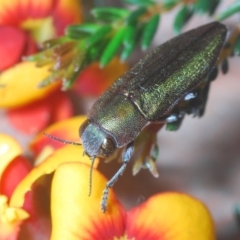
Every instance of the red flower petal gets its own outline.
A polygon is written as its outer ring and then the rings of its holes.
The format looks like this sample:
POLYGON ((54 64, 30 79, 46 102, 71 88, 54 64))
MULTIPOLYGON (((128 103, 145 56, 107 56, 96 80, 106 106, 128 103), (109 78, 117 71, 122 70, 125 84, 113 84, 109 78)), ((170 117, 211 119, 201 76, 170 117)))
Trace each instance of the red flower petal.
POLYGON ((27 134, 33 134, 37 133, 46 127, 51 123, 71 117, 73 113, 73 110, 71 102, 65 92, 57 91, 50 96, 44 99, 16 109, 11 109, 7 111, 7 116, 12 125, 20 131, 27 134))
POLYGON ((72 103, 66 93, 61 91, 57 91, 56 93, 52 95, 48 101, 49 102, 51 102, 52 109, 51 110, 51 123, 52 123, 63 120, 69 118, 73 115, 73 108, 72 103))
POLYGON ((0 193, 7 196, 9 198, 10 198, 14 190, 21 180, 29 173, 32 168, 32 166, 28 160, 24 157, 22 156, 18 156, 7 166, 1 177, 0 186, 0 193))
POLYGON ((1 38, 0 51, 0 57, 1 55, 0 62, 0 71, 1 71, 13 65, 22 59, 21 58, 21 57, 25 47, 27 38, 25 32, 17 28, 9 26, 0 26, 0 34, 1 38))
POLYGON ((95 64, 90 66, 81 72, 81 73, 74 87, 75 90, 81 95, 88 95, 99 96, 103 91, 105 87, 105 82, 104 75, 100 67, 95 64))
POLYGON ((128 67, 126 63, 121 63, 119 59, 115 57, 105 68, 101 68, 97 62, 96 62, 92 64, 82 71, 74 85, 73 88, 77 93, 84 96, 88 95, 93 96, 98 96, 104 92, 113 82, 125 72, 127 71, 128 67))
POLYGON ((23 107, 8 110, 7 112, 7 116, 11 124, 17 129, 22 132, 26 134, 33 134, 38 132, 42 129, 46 127, 50 121, 51 116, 50 115, 51 106, 47 103, 44 101, 38 101, 23 107))
POLYGON ((34 40, 30 34, 27 34, 27 38, 26 41, 27 41, 24 51, 25 52, 21 55, 26 56, 28 56, 35 53, 36 51, 37 53, 37 48, 36 44, 34 40))

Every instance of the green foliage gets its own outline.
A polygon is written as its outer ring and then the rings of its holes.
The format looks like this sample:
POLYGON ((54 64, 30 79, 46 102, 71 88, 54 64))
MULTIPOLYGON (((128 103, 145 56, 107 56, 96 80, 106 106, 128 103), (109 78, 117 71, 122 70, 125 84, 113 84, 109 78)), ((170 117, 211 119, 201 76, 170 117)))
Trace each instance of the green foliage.
POLYGON ((234 53, 238 55, 240 55, 240 34, 239 34, 235 43, 234 48, 234 53))
POLYGON ((137 41, 138 29, 131 25, 130 25, 125 28, 125 32, 123 40, 123 48, 122 52, 120 56, 121 60, 124 61, 130 56, 134 49, 137 43, 137 41))
POLYGON ((158 14, 156 14, 151 17, 149 21, 145 23, 145 27, 144 25, 143 29, 141 43, 141 48, 144 50, 146 50, 150 45, 157 30, 160 19, 160 15, 158 14))
MULTIPOLYGON (((160 1, 150 0, 124 0, 125 3, 132 5, 132 11, 126 8, 106 7, 95 8, 91 10, 92 22, 85 22, 82 24, 69 26, 66 30, 65 36, 43 43, 42 46, 43 51, 33 56, 27 58, 31 61, 36 61, 38 66, 42 66, 48 64, 53 63, 52 74, 42 85, 49 83, 58 79, 64 79, 64 86, 71 87, 77 76, 80 71, 94 61, 99 61, 102 67, 106 66, 115 55, 119 54, 122 61, 127 60, 131 55, 136 47, 140 44, 141 48, 145 50, 150 46, 153 39, 158 28, 161 17, 164 13, 176 7, 180 7, 174 19, 173 28, 175 33, 179 33, 194 14, 207 14, 211 16, 217 8, 221 0, 197 0, 193 1, 175 0, 164 0, 160 1), (67 45, 71 48, 67 49, 67 45), (65 43, 72 43, 68 45, 65 43)), ((240 1, 236 1, 222 12, 217 15, 219 20, 225 19, 240 11, 240 1)), ((240 55, 240 41, 238 36, 236 42, 232 43, 232 52, 240 55)))
POLYGON ((115 21, 122 18, 126 17, 129 13, 130 12, 126 9, 117 8, 107 7, 103 7, 99 8, 96 8, 91 11, 91 13, 97 21, 98 20, 106 22, 110 22, 115 21))
POLYGON ((106 35, 110 33, 112 29, 111 25, 104 25, 101 27, 94 33, 86 39, 86 43, 88 47, 90 47, 95 44, 96 44, 106 37, 108 36, 106 35))
POLYGON ((129 15, 126 19, 126 23, 127 25, 130 24, 136 24, 138 23, 141 16, 147 12, 147 8, 145 7, 141 7, 131 13, 129 15))
POLYGON ((179 34, 181 30, 187 22, 191 17, 193 14, 193 12, 191 8, 186 5, 184 5, 177 14, 174 21, 173 28, 175 33, 178 34, 179 34))
POLYGON ((179 3, 182 1, 180 0, 164 0, 163 2, 163 6, 165 10, 166 8, 168 10, 174 7, 179 3))
POLYGON ((117 51, 121 45, 124 37, 125 32, 125 28, 121 28, 123 29, 119 29, 111 39, 104 50, 100 58, 100 63, 101 67, 103 67, 107 65, 111 60, 114 56, 117 51))
POLYGON ((228 7, 222 12, 217 15, 217 20, 221 21, 231 16, 236 13, 240 12, 240 1, 237 1, 228 7))
POLYGON ((123 0, 128 4, 140 6, 150 6, 154 4, 156 2, 152 0, 123 0))
POLYGON ((86 24, 78 25, 72 25, 67 28, 66 31, 65 35, 69 37, 69 38, 78 39, 90 36, 93 34, 94 34, 102 27, 95 23, 84 23, 86 24))

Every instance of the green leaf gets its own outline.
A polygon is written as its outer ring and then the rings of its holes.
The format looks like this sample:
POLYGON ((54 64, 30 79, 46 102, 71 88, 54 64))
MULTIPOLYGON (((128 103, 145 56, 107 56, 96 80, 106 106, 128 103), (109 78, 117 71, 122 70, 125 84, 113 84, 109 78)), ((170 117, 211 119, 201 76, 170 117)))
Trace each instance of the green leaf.
POLYGON ((129 58, 133 51, 135 47, 137 42, 132 42, 132 44, 130 45, 124 46, 124 48, 122 52, 120 57, 121 61, 125 61, 129 58))
POLYGON ((126 25, 136 24, 138 20, 141 16, 147 12, 147 8, 145 7, 141 7, 131 13, 126 20, 126 25))
POLYGON ((107 38, 103 39, 98 43, 99 44, 94 45, 89 48, 88 49, 87 55, 86 58, 87 61, 92 62, 99 60, 100 57, 102 53, 109 41, 109 39, 105 39, 107 38))
POLYGON ((94 45, 95 44, 102 40, 102 39, 106 37, 106 35, 112 31, 112 27, 109 25, 105 25, 103 26, 87 39, 86 40, 88 46, 94 45))
POLYGON ((141 48, 144 50, 146 50, 149 46, 150 45, 157 30, 160 19, 160 15, 159 14, 155 14, 145 25, 143 29, 141 43, 141 48))
POLYGON ((164 0, 163 5, 164 8, 166 9, 170 9, 174 7, 174 6, 180 2, 182 1, 180 0, 164 0))
POLYGON ((150 6, 154 4, 155 4, 155 2, 151 0, 123 0, 128 4, 142 6, 150 6))
POLYGON ((131 26, 131 25, 126 27, 125 34, 123 40, 123 45, 124 47, 120 57, 122 62, 123 61, 124 61, 130 56, 134 49, 137 43, 137 34, 138 30, 135 26, 131 26))
POLYGON ((78 78, 80 71, 81 73, 82 68, 77 71, 73 72, 73 73, 67 81, 63 81, 62 84, 62 88, 64 91, 70 89, 74 83, 77 79, 77 76, 78 78))
POLYGON ((68 37, 75 38, 85 37, 91 35, 89 34, 93 34, 101 28, 102 27, 97 24, 91 23, 84 23, 86 24, 76 25, 70 25, 66 30, 66 34, 68 37))
POLYGON ((238 12, 240 12, 240 1, 237 1, 235 2, 231 5, 227 7, 226 6, 226 10, 221 12, 222 13, 218 14, 216 18, 220 21, 225 19, 238 12))
POLYGON ((117 32, 109 42, 105 49, 104 50, 102 54, 100 59, 100 63, 101 67, 103 67, 107 65, 109 63, 116 53, 123 41, 124 36, 125 32, 125 28, 121 28, 123 29, 119 29, 117 32))
POLYGON ((132 42, 135 42, 136 37, 138 29, 135 27, 137 26, 129 25, 126 27, 125 28, 125 34, 123 40, 123 44, 126 45, 131 45, 132 42))
POLYGON ((193 6, 194 10, 195 11, 199 13, 200 14, 202 14, 208 12, 210 8, 211 4, 211 0, 199 0, 195 2, 193 6))
POLYGON ((179 34, 181 30, 183 27, 191 17, 193 15, 193 11, 186 5, 184 5, 177 14, 175 18, 173 26, 175 34, 179 34))
POLYGON ((210 16, 212 16, 214 13, 220 2, 220 0, 211 0, 213 1, 208 1, 210 2, 210 6, 208 10, 210 16))
POLYGON ((102 7, 100 8, 96 8, 91 11, 91 13, 96 19, 100 20, 107 21, 107 22, 117 20, 125 17, 129 14, 129 10, 122 8, 106 7, 102 7))
POLYGON ((238 35, 238 36, 235 43, 234 48, 234 53, 238 55, 240 55, 240 35, 238 35))

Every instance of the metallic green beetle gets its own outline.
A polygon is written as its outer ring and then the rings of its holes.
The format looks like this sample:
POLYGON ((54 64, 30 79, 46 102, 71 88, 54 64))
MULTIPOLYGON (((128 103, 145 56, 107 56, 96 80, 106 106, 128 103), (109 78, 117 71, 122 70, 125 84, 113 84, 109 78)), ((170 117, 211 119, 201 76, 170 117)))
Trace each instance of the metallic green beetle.
POLYGON ((85 153, 90 157, 93 162, 96 157, 101 157, 105 158, 111 156, 117 148, 124 148, 122 156, 123 164, 119 170, 107 184, 103 194, 103 198, 101 204, 102 211, 106 211, 107 206, 108 188, 112 187, 124 170, 132 155, 134 148, 134 140, 148 123, 162 121, 171 122, 178 118, 171 116, 171 110, 180 100, 187 99, 189 94, 198 85, 205 80, 215 65, 226 37, 227 30, 225 26, 218 22, 213 22, 182 34, 161 45, 156 48, 143 59, 138 62, 133 68, 118 79, 114 83, 93 105, 88 115, 88 119, 80 128, 80 135, 85 153))

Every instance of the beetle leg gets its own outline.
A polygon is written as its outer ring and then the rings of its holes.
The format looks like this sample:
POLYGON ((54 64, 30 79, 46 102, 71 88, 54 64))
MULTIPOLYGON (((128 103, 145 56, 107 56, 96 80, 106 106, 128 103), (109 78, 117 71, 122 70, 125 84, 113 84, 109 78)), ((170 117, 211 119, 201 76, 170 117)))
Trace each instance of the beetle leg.
POLYGON ((107 208, 108 192, 108 189, 112 187, 114 187, 113 186, 121 175, 122 175, 126 168, 128 163, 130 160, 134 150, 134 142, 130 142, 127 146, 125 150, 123 151, 122 158, 123 163, 122 165, 112 178, 108 181, 104 190, 103 193, 101 204, 101 210, 104 212, 106 212, 107 208))
POLYGON ((176 122, 183 118, 185 113, 182 111, 178 112, 180 113, 174 113, 170 115, 167 117, 166 116, 165 122, 167 123, 171 123, 176 122))
POLYGON ((187 101, 193 99, 197 97, 197 93, 195 92, 191 92, 187 94, 184 96, 184 101, 187 101))

